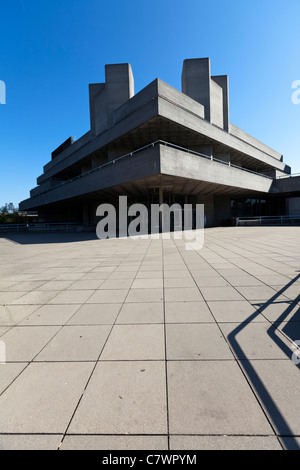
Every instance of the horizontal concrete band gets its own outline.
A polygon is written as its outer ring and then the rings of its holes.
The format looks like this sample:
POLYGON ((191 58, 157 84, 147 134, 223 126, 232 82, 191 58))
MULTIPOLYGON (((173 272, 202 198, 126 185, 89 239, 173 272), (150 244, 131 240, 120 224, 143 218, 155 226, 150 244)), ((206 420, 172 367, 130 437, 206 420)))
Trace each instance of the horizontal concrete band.
POLYGON ((273 180, 256 174, 246 172, 246 171, 190 153, 161 144, 157 144, 128 157, 119 159, 115 162, 93 171, 65 184, 54 187, 41 194, 22 202, 20 207, 24 210, 37 207, 101 190, 128 182, 161 174, 216 184, 227 185, 233 187, 266 193, 270 192, 273 180))

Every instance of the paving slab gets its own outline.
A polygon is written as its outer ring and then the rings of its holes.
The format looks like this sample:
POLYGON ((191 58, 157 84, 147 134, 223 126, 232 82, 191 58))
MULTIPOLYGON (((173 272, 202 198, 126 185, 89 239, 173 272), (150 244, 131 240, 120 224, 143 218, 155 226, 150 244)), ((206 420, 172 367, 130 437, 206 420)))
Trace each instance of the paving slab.
POLYGON ((191 301, 189 302, 165 302, 165 323, 196 323, 215 322, 215 321, 208 306, 204 301, 200 301, 196 302, 191 301))
POLYGON ((291 340, 289 340, 273 325, 267 322, 252 322, 243 324, 237 323, 224 323, 220 324, 220 328, 231 346, 235 355, 239 359, 290 359, 292 354, 292 347, 291 340))
MULTIPOLYGON (((124 302, 128 292, 128 289, 105 289, 101 290, 97 290, 92 293, 92 295, 89 295, 86 299, 88 304, 89 303, 97 304, 116 303, 120 303, 124 302)), ((84 292, 86 291, 82 291, 80 292, 84 292)))
POLYGON ((66 435, 60 448, 60 450, 119 450, 161 450, 168 450, 168 436, 98 436, 92 435, 86 436, 66 435))
POLYGON ((133 289, 143 289, 158 288, 162 288, 163 286, 163 281, 161 278, 155 279, 151 279, 147 278, 145 279, 135 279, 132 284, 131 287, 133 289))
POLYGON ((126 299, 126 303, 145 302, 149 303, 156 302, 162 302, 164 297, 162 288, 140 288, 138 289, 132 289, 130 290, 126 299))
POLYGON ((116 321, 117 324, 133 324, 164 323, 164 307, 163 303, 145 302, 138 303, 125 303, 122 307, 116 321))
POLYGON ((8 363, 4 364, 0 364, 0 394, 11 384, 26 367, 29 363, 8 363))
POLYGON ((252 299, 261 300, 268 300, 274 296, 276 295, 276 290, 271 288, 271 287, 263 285, 264 286, 246 287, 237 287, 237 290, 248 300, 254 300, 252 299))
POLYGON ((96 290, 80 290, 74 291, 68 290, 64 290, 50 299, 48 303, 53 304, 79 304, 83 303, 89 299, 95 291, 96 290))
POLYGON ((282 450, 282 447, 277 437, 273 436, 170 436, 170 450, 178 450, 182 451, 184 450, 188 451, 192 449, 197 450, 282 450))
POLYGON ((19 435, 9 434, 7 435, 0 435, 0 450, 22 450, 26 451, 43 450, 57 450, 62 439, 62 435, 39 435, 35 434, 31 435, 19 435))
POLYGON ((245 300, 230 301, 211 301, 207 302, 208 305, 214 317, 218 323, 229 322, 247 322, 251 321, 256 322, 261 321, 266 322, 266 318, 261 314, 257 312, 257 308, 249 302, 245 300))
POLYGON ((185 278, 165 278, 164 283, 164 287, 169 288, 184 288, 188 287, 197 288, 197 286, 195 282, 192 278, 187 277, 185 278))
POLYGON ((42 291, 34 290, 36 291, 31 291, 23 294, 12 301, 12 299, 5 303, 11 303, 17 305, 43 305, 58 295, 58 291, 42 291))
POLYGON ((74 282, 73 282, 68 286, 68 290, 95 290, 97 289, 103 284, 104 280, 94 279, 88 279, 86 280, 78 280, 74 282))
MULTIPOLYGON (((251 381, 258 399, 274 427, 279 435, 290 437, 299 436, 300 432, 300 405, 298 397, 300 386, 300 373, 299 364, 295 365, 291 360, 281 361, 259 360, 261 361, 241 361, 241 366, 251 381)), ((289 444, 293 444, 291 439, 289 444)))
POLYGON ((176 302, 176 301, 180 302, 184 301, 189 302, 199 301, 203 300, 203 297, 200 292, 198 288, 194 287, 195 288, 190 288, 182 287, 180 288, 165 288, 164 293, 165 291, 165 301, 168 302, 176 302))
POLYGON ((55 336, 35 358, 35 361, 43 362, 58 361, 68 362, 75 361, 96 361, 100 354, 109 335, 111 329, 110 325, 87 325, 79 325, 73 326, 69 325, 63 327, 55 336))
POLYGON ((68 432, 74 434, 167 434, 167 427, 166 385, 165 366, 163 361, 150 361, 142 362, 138 361, 128 362, 120 361, 116 362, 102 362, 98 363, 90 382, 69 427, 68 432))
POLYGON ((0 325, 4 325, 11 326, 16 325, 33 312, 37 310, 41 306, 37 305, 5 305, 0 307, 0 325))
POLYGON ((26 295, 28 293, 25 291, 13 291, 7 292, 4 291, 0 292, 0 306, 1 306, 12 303, 13 302, 18 303, 17 300, 18 299, 26 295))
POLYGON ((100 360, 136 360, 165 360, 164 330, 163 325, 144 325, 140 324, 138 325, 115 325, 110 335, 103 351, 100 357, 100 360))
POLYGON ((168 324, 166 327, 166 342, 167 360, 186 360, 229 359, 233 359, 232 354, 224 338, 217 325, 212 323, 206 323, 202 324, 168 324))
POLYGON ((230 434, 250 435, 264 434, 268 435, 272 434, 272 429, 246 381, 238 365, 233 361, 174 361, 168 362, 169 418, 170 434, 202 434, 206 435, 213 434, 217 435, 230 434))
POLYGON ((28 362, 34 359, 34 358, 45 346, 60 329, 58 326, 35 326, 21 327, 17 326, 12 328, 0 338, 5 343, 6 349, 6 362, 28 362))
POLYGON ((224 301, 229 301, 244 300, 243 296, 239 294, 239 292, 234 288, 230 286, 224 286, 222 287, 201 287, 200 289, 203 296, 206 301, 215 301, 219 300, 224 301))
POLYGON ((121 303, 112 303, 108 304, 103 303, 99 304, 84 304, 80 306, 76 312, 70 319, 68 322, 68 325, 110 325, 114 324, 116 320, 122 305, 121 303))
POLYGON ((39 306, 35 311, 19 322, 20 327, 21 326, 33 325, 37 326, 64 325, 75 313, 80 307, 80 305, 72 304, 65 304, 61 305, 57 304, 55 305, 47 305, 39 306))
POLYGON ((40 286, 36 288, 36 290, 45 291, 61 291, 66 289, 70 287, 75 282, 72 280, 52 280, 45 283, 42 283, 40 286))
POLYGON ((27 292, 32 290, 39 289, 45 284, 45 281, 33 281, 27 280, 29 281, 22 281, 17 283, 13 283, 13 285, 2 290, 8 291, 6 292, 14 291, 18 292, 19 291, 23 292, 27 292))
POLYGON ((0 433, 17 434, 23 433, 28 434, 60 434, 64 433, 81 396, 88 379, 92 371, 93 363, 72 363, 31 363, 23 372, 0 397, 0 433))

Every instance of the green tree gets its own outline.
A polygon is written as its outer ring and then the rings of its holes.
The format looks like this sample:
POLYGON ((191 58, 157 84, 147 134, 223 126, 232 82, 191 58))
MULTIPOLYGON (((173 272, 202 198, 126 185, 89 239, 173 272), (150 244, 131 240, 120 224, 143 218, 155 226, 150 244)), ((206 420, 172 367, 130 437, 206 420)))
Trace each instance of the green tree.
POLYGON ((13 204, 12 203, 8 204, 7 203, 1 207, 0 208, 0 223, 3 224, 16 224, 27 223, 27 217, 25 213, 20 212, 18 208, 15 208, 13 204))

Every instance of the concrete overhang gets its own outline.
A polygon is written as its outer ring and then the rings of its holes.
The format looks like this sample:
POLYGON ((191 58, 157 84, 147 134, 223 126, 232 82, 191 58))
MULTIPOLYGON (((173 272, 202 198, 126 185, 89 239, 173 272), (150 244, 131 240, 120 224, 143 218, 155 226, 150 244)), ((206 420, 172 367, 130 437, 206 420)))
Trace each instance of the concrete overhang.
POLYGON ((269 193, 273 179, 255 174, 195 155, 160 144, 156 144, 130 156, 124 157, 92 171, 63 184, 55 187, 20 203, 20 210, 36 209, 42 206, 94 193, 122 185, 129 185, 134 182, 141 181, 140 191, 148 187, 147 181, 152 178, 152 186, 162 184, 161 177, 169 184, 170 180, 185 180, 185 187, 188 192, 199 193, 204 186, 209 186, 212 193, 217 192, 226 187, 228 193, 250 192, 269 193), (186 186, 190 181, 191 189, 186 186))
POLYGON ((273 180, 253 173, 218 162, 203 158, 193 154, 165 146, 160 145, 160 163, 161 173, 169 175, 188 178, 194 180, 202 181, 219 185, 223 185, 241 189, 263 193, 269 193, 273 180))
MULTIPOLYGON (((89 132, 44 167, 45 173, 37 179, 38 185, 79 162, 100 149, 129 134, 156 118, 162 118, 168 122, 174 123, 182 128, 193 132, 230 151, 237 152, 242 155, 268 167, 289 172, 289 168, 280 159, 280 155, 271 149, 267 154, 268 147, 252 138, 248 142, 242 139, 237 131, 235 136, 210 123, 204 119, 204 107, 200 104, 159 79, 156 79, 146 87, 117 109, 114 113, 114 125, 98 136, 96 136, 89 132), (255 148, 254 142, 259 142, 255 148), (279 155, 276 159, 274 155, 279 155)), ((248 136, 244 132, 242 136, 248 136)))
MULTIPOLYGON (((271 167, 276 168, 282 171, 287 171, 290 169, 284 163, 280 161, 281 155, 277 154, 279 158, 275 158, 274 151, 270 149, 271 155, 267 153, 267 147, 260 143, 260 148, 254 146, 256 138, 248 142, 242 139, 236 135, 227 132, 217 126, 212 124, 204 119, 200 116, 183 106, 179 106, 178 101, 179 97, 177 93, 182 94, 169 85, 159 80, 159 97, 160 97, 158 110, 159 116, 163 117, 168 120, 175 122, 208 138, 215 142, 227 147, 228 151, 233 150, 248 157, 250 157, 271 167), (172 98, 176 96, 178 98, 176 102, 172 98), (262 148, 266 149, 263 152, 262 148)), ((245 139, 247 134, 243 133, 245 139)))
POLYGON ((298 176, 281 178, 274 181, 273 184, 272 188, 272 192, 276 194, 285 194, 296 193, 300 193, 300 175, 298 176))
POLYGON ((48 163, 44 168, 47 171, 36 180, 39 185, 50 177, 54 176, 65 169, 82 160, 89 155, 106 146, 121 136, 125 135, 134 129, 149 121, 158 115, 158 80, 154 81, 114 112, 115 118, 113 126, 97 137, 90 132, 86 134, 86 138, 78 148, 74 148, 74 144, 69 148, 58 156, 55 160, 48 163))

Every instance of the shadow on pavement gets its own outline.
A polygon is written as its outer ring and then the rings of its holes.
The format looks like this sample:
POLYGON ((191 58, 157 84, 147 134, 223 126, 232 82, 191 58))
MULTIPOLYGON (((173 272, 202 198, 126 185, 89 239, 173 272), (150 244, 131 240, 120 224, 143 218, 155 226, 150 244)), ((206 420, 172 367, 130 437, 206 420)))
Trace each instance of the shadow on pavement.
POLYGON ((16 232, 1 234, 0 239, 6 239, 18 244, 24 245, 33 244, 49 244, 70 243, 87 241, 94 240, 99 240, 94 230, 93 232, 36 232, 14 233, 16 232))
MULTIPOLYGON (((293 435, 293 433, 266 387, 253 367, 249 359, 241 359, 239 363, 264 407, 274 426, 286 449, 300 450, 300 447, 293 435)), ((300 278, 300 273, 266 302, 262 303, 256 311, 228 335, 228 340, 237 358, 244 358, 246 355, 237 340, 237 335, 261 314, 263 314, 264 310, 272 304, 277 303, 276 300, 291 286, 300 278)), ((290 360, 292 355, 291 350, 281 338, 276 333, 282 334, 278 327, 287 317, 295 307, 300 300, 300 294, 294 301, 287 299, 287 308, 270 327, 267 332, 272 339, 281 349, 290 360)), ((282 330, 285 336, 292 342, 300 337, 296 338, 299 331, 299 322, 296 330, 295 325, 295 320, 297 316, 299 321, 299 308, 291 319, 287 322, 282 330)), ((300 371, 300 364, 294 364, 300 371)))

